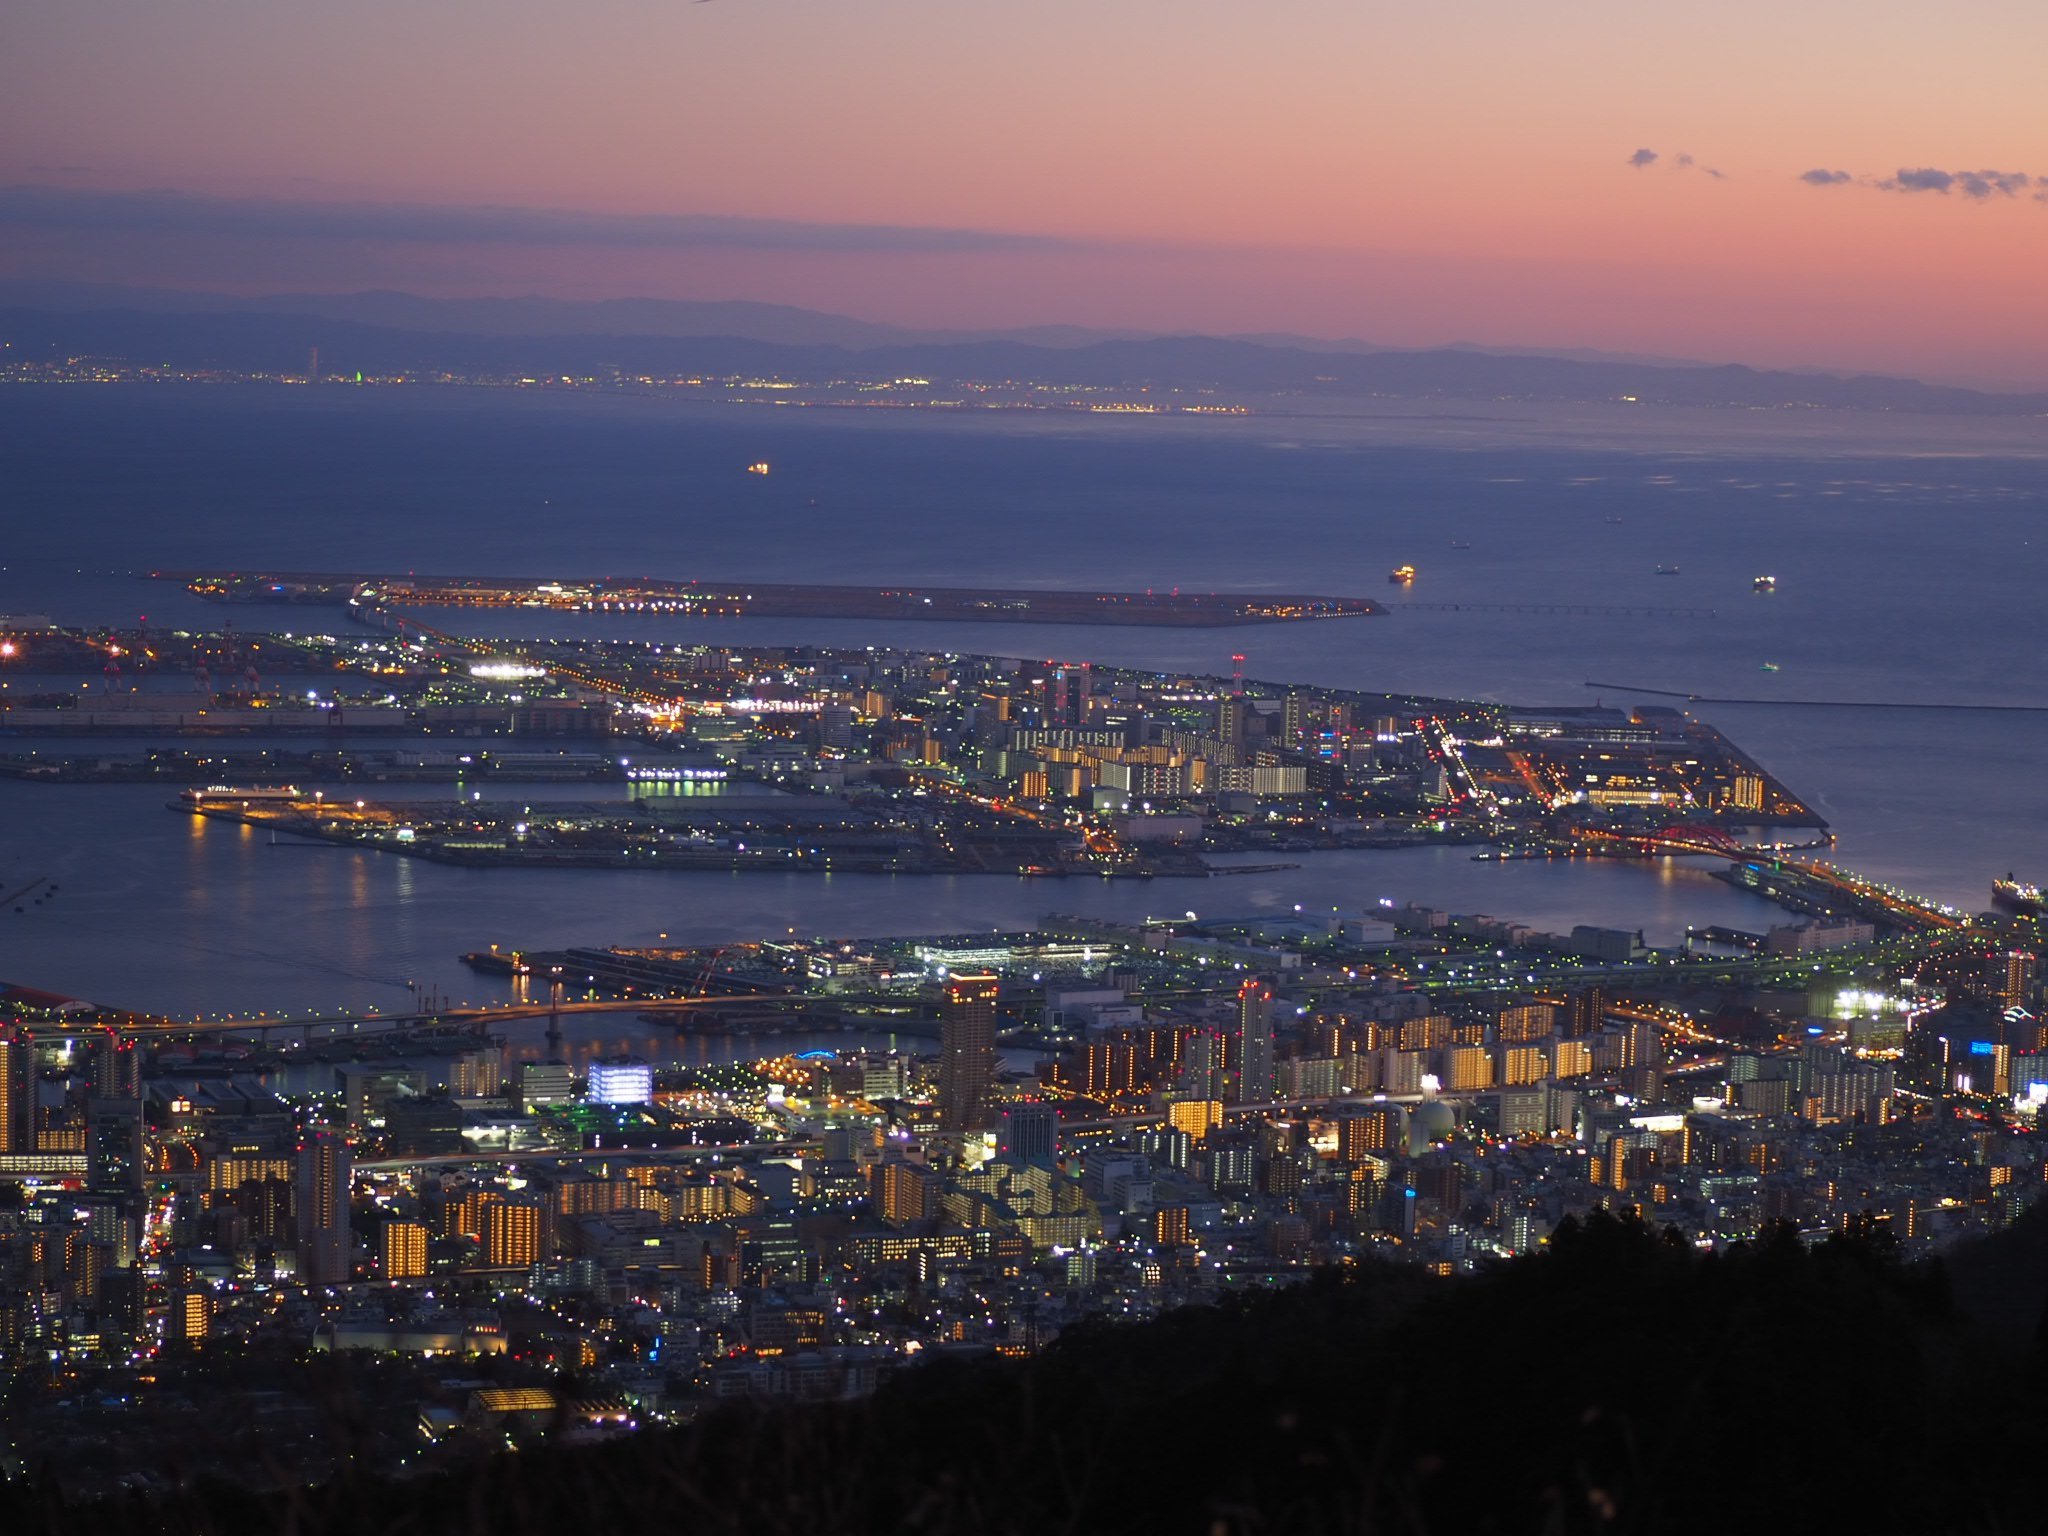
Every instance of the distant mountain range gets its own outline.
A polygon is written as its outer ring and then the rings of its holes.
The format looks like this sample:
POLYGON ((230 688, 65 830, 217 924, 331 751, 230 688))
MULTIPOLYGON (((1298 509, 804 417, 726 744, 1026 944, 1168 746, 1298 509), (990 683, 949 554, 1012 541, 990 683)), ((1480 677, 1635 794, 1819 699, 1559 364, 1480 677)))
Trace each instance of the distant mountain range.
POLYGON ((1052 326, 993 332, 917 331, 769 303, 654 300, 431 299, 400 293, 239 297, 48 282, 0 282, 0 335, 15 358, 32 361, 91 356, 139 363, 264 373, 302 371, 316 346, 325 372, 440 371, 459 374, 769 375, 808 381, 931 378, 935 383, 1016 381, 1077 386, 1210 388, 1241 393, 1591 402, 1623 399, 1670 405, 1860 409, 1996 416, 2048 415, 2048 394, 1995 393, 1884 376, 1777 371, 1585 352, 1560 353, 1454 346, 1414 351, 1280 334, 1226 337, 1119 332, 1052 326))

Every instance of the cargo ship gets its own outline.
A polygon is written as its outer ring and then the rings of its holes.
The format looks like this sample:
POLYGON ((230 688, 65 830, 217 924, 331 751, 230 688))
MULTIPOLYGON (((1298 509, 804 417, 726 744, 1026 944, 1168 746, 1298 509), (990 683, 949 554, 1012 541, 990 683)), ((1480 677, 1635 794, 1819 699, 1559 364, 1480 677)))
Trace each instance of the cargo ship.
POLYGON ((1991 886, 1991 898, 1994 906, 2024 916, 2040 916, 2043 910, 2044 896, 2042 885, 2018 881, 2012 874, 2000 879, 1994 879, 1991 886))
POLYGON ((1395 567, 1390 571, 1388 580, 1393 584, 1405 586, 1413 583, 1416 573, 1415 567, 1406 564, 1395 567))
POLYGON ((1775 592, 1777 585, 1777 577, 1768 575, 1758 575, 1753 580, 1753 589, 1759 593, 1770 593, 1775 592))

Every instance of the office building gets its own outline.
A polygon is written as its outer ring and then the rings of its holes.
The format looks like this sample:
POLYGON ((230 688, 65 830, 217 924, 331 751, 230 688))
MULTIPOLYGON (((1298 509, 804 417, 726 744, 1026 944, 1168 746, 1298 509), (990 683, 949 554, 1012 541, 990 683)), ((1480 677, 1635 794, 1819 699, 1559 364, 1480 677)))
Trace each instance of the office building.
POLYGON ((1019 1102, 1005 1107, 1001 1116, 998 1144, 1000 1154, 1027 1163, 1050 1167, 1057 1159, 1059 1113, 1055 1105, 1040 1102, 1019 1102))
POLYGON ((647 1105, 653 1101, 654 1087, 653 1066, 647 1062, 634 1060, 593 1062, 589 1070, 586 1100, 592 1103, 619 1106, 647 1105))
POLYGON ((518 1073, 518 1096, 522 1108, 528 1111, 541 1106, 573 1102, 574 1097, 574 1076, 569 1064, 559 1061, 522 1063, 518 1073))

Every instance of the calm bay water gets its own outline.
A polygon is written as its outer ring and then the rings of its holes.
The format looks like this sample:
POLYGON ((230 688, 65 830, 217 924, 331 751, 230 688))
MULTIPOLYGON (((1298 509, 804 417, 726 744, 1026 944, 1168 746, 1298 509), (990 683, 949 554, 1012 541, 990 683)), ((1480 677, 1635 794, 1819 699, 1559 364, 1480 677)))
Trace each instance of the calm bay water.
POLYGON ((274 844, 254 829, 169 811, 164 790, 147 786, 52 786, 0 781, 0 886, 47 874, 60 888, 44 905, 0 912, 0 977, 77 995, 177 1014, 408 1009, 416 986, 473 1003, 509 999, 508 984, 473 974, 457 959, 465 950, 607 944, 695 943, 780 935, 931 934, 1026 928, 1053 911, 1133 920, 1194 910, 1206 917, 1338 908, 1354 914, 1380 899, 1415 900, 1568 928, 1576 921, 1644 928, 1654 941, 1673 942, 1688 924, 1769 925, 1776 909, 1715 881, 1698 865, 1481 863, 1459 848, 1300 854, 1298 870, 1214 878, 1126 881, 841 875, 663 874, 593 870, 475 870, 325 845, 274 844))
MULTIPOLYGON (((1872 417, 1744 424, 1737 412, 1637 425, 1583 411, 1403 419, 1110 423, 1064 418, 913 418, 464 392, 12 390, 0 404, 0 612, 44 612, 62 622, 218 623, 223 613, 134 575, 155 566, 729 577, 1310 591, 1383 597, 1388 617, 1309 626, 1187 631, 809 621, 581 621, 580 632, 666 640, 947 647, 1221 673, 1241 649, 1252 677, 1540 703, 1655 702, 1642 688, 1766 701, 1695 706, 1830 816, 1846 864, 1973 908, 1993 874, 2048 870, 2048 712, 1802 707, 1793 700, 2048 705, 2048 433, 2041 424, 1913 423, 1872 417), (1710 608, 1713 617, 1638 619, 1510 610, 1542 603, 1710 608), (1406 593, 1384 582, 1399 562, 1421 571, 1406 593), (1781 580, 1771 598, 1749 590, 1763 572, 1781 580)), ((1476 864, 1458 850, 1313 856, 1293 874, 1174 884, 620 876, 599 872, 457 871, 340 851, 286 852, 163 811, 161 791, 0 785, 0 882, 55 873, 61 896, 0 921, 0 977, 174 1012, 404 1004, 408 980, 480 997, 453 955, 495 941, 536 946, 777 932, 922 932, 1026 925, 1050 908, 1120 914, 1360 905, 1384 895, 1568 927, 1572 921, 1619 922, 1667 939, 1688 921, 1769 922, 1698 869, 1476 864)), ((309 611, 236 611, 242 626, 313 627, 309 611)))

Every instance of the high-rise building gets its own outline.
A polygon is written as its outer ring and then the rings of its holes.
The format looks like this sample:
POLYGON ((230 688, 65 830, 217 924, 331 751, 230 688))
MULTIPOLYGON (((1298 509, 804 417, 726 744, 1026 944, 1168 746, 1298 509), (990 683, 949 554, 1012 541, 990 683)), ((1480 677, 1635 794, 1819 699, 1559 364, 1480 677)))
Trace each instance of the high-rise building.
POLYGON ((211 1305, 208 1292, 202 1287, 195 1286, 186 1289, 179 1297, 171 1318, 174 1335, 185 1343, 196 1344, 206 1337, 210 1331, 211 1305))
POLYGON ((1203 1140, 1210 1131, 1221 1124, 1223 1108, 1221 1101, 1207 1098, 1175 1100, 1166 1107, 1169 1127, 1181 1132, 1196 1142, 1203 1140))
POLYGON ((2015 949, 1994 953, 1989 964, 1989 991, 1994 1001, 2003 1008, 2025 1007, 2031 992, 2037 964, 2037 956, 2028 950, 2015 949))
POLYGON ((1455 1091, 1475 1091, 1492 1087, 1494 1080, 1494 1062, 1492 1049, 1482 1045, 1452 1045, 1443 1050, 1443 1085, 1455 1091))
POLYGON ((1542 1082, 1549 1077, 1551 1069, 1550 1052, 1545 1044, 1503 1044, 1498 1050, 1497 1082, 1504 1086, 1518 1086, 1542 1082))
POLYGON ((109 1246, 117 1266, 135 1264, 141 1248, 145 1215, 143 1188, 145 1174, 143 1108, 141 1100, 93 1097, 88 1100, 86 1141, 88 1197, 92 1205, 95 1236, 109 1246))
POLYGON ((504 1267, 526 1267, 539 1262, 542 1250, 543 1212, 539 1201, 524 1197, 517 1197, 484 1205, 481 1214, 481 1236, 485 1260, 490 1265, 504 1267))
POLYGON ((468 1189, 446 1200, 443 1206, 443 1235, 449 1237, 466 1236, 482 1242, 483 1212, 489 1206, 503 1201, 504 1195, 495 1189, 468 1189))
POLYGON ((1231 1051, 1234 1067, 1231 1101, 1238 1103, 1265 1103, 1272 1099, 1276 1091, 1272 1030, 1272 987, 1256 978, 1246 980, 1239 989, 1237 1016, 1231 1051))
POLYGON ((855 713, 851 708, 841 703, 833 703, 822 707, 819 718, 819 744, 826 748, 849 749, 853 746, 855 713))
POLYGON ((963 1132, 981 1128, 989 1118, 996 1063, 995 1036, 999 980, 992 972, 955 975, 946 982, 942 1002, 939 1098, 941 1125, 946 1131, 963 1132))
POLYGON ((1080 1086, 1083 1093, 1092 1098, 1105 1099, 1136 1093, 1138 1085, 1137 1052, 1131 1043, 1108 1035, 1089 1038, 1082 1050, 1080 1086))
POLYGON ((353 1169, 346 1137, 337 1130, 319 1130, 308 1135, 299 1146, 294 1195, 297 1236, 298 1274, 304 1283, 321 1286, 346 1284, 352 1276, 349 1210, 353 1169))
POLYGON ((10 1027, 0 1027, 0 1152, 33 1151, 36 1144, 36 1079, 33 1043, 26 1034, 10 1027))
POLYGON ((1561 1079, 1587 1075, 1594 1070, 1593 1052, 1590 1043, 1583 1039, 1559 1039, 1555 1044, 1552 1060, 1552 1076, 1561 1079))
POLYGON ((384 1280, 398 1280, 424 1277, 427 1272, 428 1230, 422 1223, 403 1220, 393 1220, 385 1223, 380 1233, 380 1274, 384 1280))
POLYGON ((1406 1144, 1406 1112, 1401 1106, 1388 1104, 1361 1109, 1343 1118, 1339 1123, 1339 1160, 1345 1164, 1355 1166, 1364 1164, 1369 1156, 1397 1150, 1406 1144))
POLYGON ((1178 1092, 1201 1099, 1221 1099, 1225 1090, 1224 1064, 1228 1048, 1227 1036, 1203 1030, 1190 1033, 1183 1042, 1174 1083, 1178 1092))
POLYGON ((1231 1191, 1248 1194, 1253 1188, 1257 1169, 1257 1158, 1254 1148, 1242 1141, 1218 1141, 1210 1146, 1208 1153, 1210 1187, 1219 1192, 1231 1191))
POLYGON ((1565 1024, 1565 1032, 1574 1037, 1587 1037, 1598 1033, 1604 1026, 1606 1011, 1606 999, 1603 989, 1591 987, 1571 994, 1569 1014, 1565 1024))
POLYGON ((94 1043, 93 1066, 93 1094, 100 1098, 129 1100, 141 1098, 141 1053, 132 1037, 110 1029, 101 1034, 94 1043))
POLYGON ((503 1091, 503 1052, 501 1047, 485 1046, 464 1053, 455 1060, 451 1073, 451 1091, 456 1098, 497 1098, 503 1091))
POLYGON ((1510 1004, 1501 1008, 1496 1017, 1496 1036, 1499 1042, 1506 1044, 1528 1043, 1546 1039, 1556 1030, 1558 1009, 1553 1003, 1510 1004))
POLYGON ((139 1098, 101 1097, 96 1095, 87 1101, 87 1187, 96 1193, 140 1193, 144 1179, 144 1110, 139 1098))
POLYGON ((1138 1134, 1139 1151, 1155 1164, 1185 1171, 1191 1160, 1194 1139, 1187 1132, 1170 1125, 1138 1134))
POLYGON ((385 1122, 393 1104, 401 1100, 421 1096, 426 1090, 426 1073, 420 1070, 375 1063, 350 1062, 340 1065, 339 1072, 348 1124, 356 1128, 385 1122))
POLYGON ((1246 724, 1251 711, 1251 702, 1239 691, 1219 700, 1217 731, 1218 738, 1227 745, 1242 746, 1246 732, 1246 724))
POLYGON ((897 1161, 880 1164, 875 1171, 873 1185, 877 1212, 884 1221, 898 1226, 927 1219, 936 1213, 942 1191, 942 1182, 936 1171, 923 1165, 897 1161))
POLYGON ((1153 1242, 1159 1246, 1187 1246, 1191 1239, 1190 1209, 1187 1205, 1158 1206, 1153 1213, 1153 1242))
POLYGON ((272 1242, 282 1242, 292 1237, 296 1230, 294 1214, 293 1183, 292 1178, 266 1175, 246 1179, 223 1197, 241 1216, 250 1237, 272 1242))

